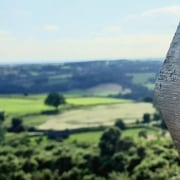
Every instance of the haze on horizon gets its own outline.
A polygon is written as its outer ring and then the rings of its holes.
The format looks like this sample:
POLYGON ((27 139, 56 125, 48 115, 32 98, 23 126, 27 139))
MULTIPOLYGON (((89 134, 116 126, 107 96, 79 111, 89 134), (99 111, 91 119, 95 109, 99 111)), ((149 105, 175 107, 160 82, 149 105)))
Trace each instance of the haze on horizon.
POLYGON ((49 1, 45 0, 31 1, 23 0, 8 0, 1 1, 0 10, 1 23, 0 28, 0 63, 11 62, 21 62, 25 63, 36 62, 56 62, 78 60, 119 59, 124 58, 128 59, 159 58, 164 58, 179 21, 180 9, 180 2, 177 0, 166 0, 162 1, 148 0, 145 2, 142 0, 129 0, 125 1, 119 0, 75 0, 53 0, 49 1))

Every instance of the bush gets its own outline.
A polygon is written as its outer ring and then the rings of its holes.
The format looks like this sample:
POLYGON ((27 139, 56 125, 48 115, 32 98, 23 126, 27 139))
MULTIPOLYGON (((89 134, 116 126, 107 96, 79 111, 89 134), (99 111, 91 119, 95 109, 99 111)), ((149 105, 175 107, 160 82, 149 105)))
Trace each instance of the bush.
POLYGON ((117 144, 117 148, 116 151, 124 151, 128 152, 131 147, 135 147, 135 145, 133 139, 130 137, 124 137, 124 138, 119 140, 117 144))
POLYGON ((22 119, 18 118, 13 118, 11 122, 11 124, 10 131, 13 132, 19 133, 20 132, 24 131, 25 129, 22 122, 22 119))
POLYGON ((150 114, 149 113, 145 113, 143 116, 143 123, 149 123, 150 121, 150 114))
POLYGON ((5 115, 4 111, 0 111, 0 122, 3 122, 5 119, 5 115))
POLYGON ((127 164, 127 157, 124 153, 120 152, 116 153, 115 153, 112 158, 112 162, 113 168, 114 171, 123 172, 125 171, 127 164))
POLYGON ((101 153, 101 155, 111 155, 115 152, 118 141, 120 137, 121 133, 119 129, 115 127, 110 127, 112 128, 109 128, 106 130, 105 131, 102 135, 100 141, 99 146, 101 153))
POLYGON ((147 138, 147 131, 145 130, 141 130, 140 132, 139 130, 138 136, 143 138, 147 138))
POLYGON ((118 129, 125 130, 126 128, 126 126, 123 120, 121 119, 117 119, 115 123, 115 127, 120 128, 118 129))

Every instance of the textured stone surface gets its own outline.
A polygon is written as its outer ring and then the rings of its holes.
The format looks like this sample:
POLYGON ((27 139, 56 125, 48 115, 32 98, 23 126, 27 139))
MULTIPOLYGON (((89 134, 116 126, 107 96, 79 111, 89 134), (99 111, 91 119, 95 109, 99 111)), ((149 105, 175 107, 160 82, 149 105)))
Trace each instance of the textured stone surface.
POLYGON ((179 25, 173 39, 168 52, 165 60, 161 68, 158 76, 156 82, 154 95, 155 99, 155 104, 157 108, 158 108, 164 119, 167 125, 175 144, 179 152, 180 152, 180 23, 179 25))

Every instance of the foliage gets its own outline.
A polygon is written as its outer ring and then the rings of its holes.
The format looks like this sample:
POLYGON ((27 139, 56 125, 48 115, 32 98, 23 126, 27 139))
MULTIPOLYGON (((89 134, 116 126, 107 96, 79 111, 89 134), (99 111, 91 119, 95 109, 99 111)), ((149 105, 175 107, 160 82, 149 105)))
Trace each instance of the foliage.
POLYGON ((52 93, 48 94, 48 95, 45 100, 45 104, 51 106, 53 106, 57 109, 59 105, 61 105, 65 104, 65 99, 63 95, 61 94, 55 93, 52 93))
POLYGON ((153 98, 151 97, 144 97, 143 100, 144 102, 151 103, 153 102, 153 98))
POLYGON ((150 118, 150 114, 148 113, 144 113, 143 118, 143 123, 149 123, 151 119, 150 118))
POLYGON ((0 143, 5 140, 5 129, 2 125, 2 123, 0 123, 0 143))
POLYGON ((5 138, 5 128, 3 127, 3 123, 5 119, 5 115, 4 111, 1 111, 0 114, 0 142, 2 142, 5 138))
POLYGON ((121 119, 117 119, 115 122, 115 127, 117 127, 122 130, 126 129, 126 126, 123 120, 121 119))
POLYGON ((0 111, 0 123, 4 121, 5 119, 5 112, 4 111, 0 111))
MULTIPOLYGON (((37 180, 52 179, 67 180, 71 179, 76 180, 109 180, 124 179, 122 180, 130 179, 134 180, 143 179, 150 179, 148 180, 160 179, 167 180, 180 174, 179 165, 180 161, 178 155, 171 142, 167 139, 162 138, 162 139, 147 141, 147 139, 138 139, 139 142, 135 141, 134 136, 138 136, 140 130, 136 131, 128 129, 120 132, 119 128, 111 127, 105 130, 101 135, 99 145, 94 144, 92 140, 86 147, 83 143, 74 142, 70 141, 62 142, 51 140, 49 140, 42 136, 31 136, 25 133, 13 134, 9 134, 3 143, 0 150, 0 179, 33 179, 37 180), (131 134, 133 138, 124 135, 131 134), (131 131, 131 133, 126 132, 131 131), (134 133, 133 137, 132 132, 134 133)), ((147 133, 152 132, 153 131, 147 131, 147 133)))
POLYGON ((101 155, 110 155, 114 154, 114 153, 116 149, 117 143, 120 137, 121 133, 119 129, 114 127, 112 127, 108 129, 102 134, 99 145, 100 149, 101 155))
POLYGON ((25 129, 23 125, 22 119, 20 118, 12 118, 11 125, 12 126, 8 129, 12 132, 14 132, 18 133, 24 131, 25 129))
POLYGON ((147 131, 143 130, 141 131, 139 131, 138 136, 140 137, 147 138, 147 131))
POLYGON ((153 120, 156 121, 160 120, 161 118, 160 114, 156 112, 156 113, 153 114, 153 120))

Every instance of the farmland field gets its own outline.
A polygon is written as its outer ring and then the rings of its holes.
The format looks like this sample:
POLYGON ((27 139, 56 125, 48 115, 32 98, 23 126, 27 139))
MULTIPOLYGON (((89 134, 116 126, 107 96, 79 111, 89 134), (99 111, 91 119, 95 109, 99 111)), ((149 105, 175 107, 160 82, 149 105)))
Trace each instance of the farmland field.
POLYGON ((109 104, 122 103, 133 102, 129 100, 119 99, 111 98, 107 98, 91 97, 76 97, 74 98, 67 98, 67 102, 68 104, 79 105, 94 105, 105 104, 109 104))
MULTIPOLYGON (((28 95, 30 96, 15 95, 1 96, 0 99, 0 110, 6 111, 5 112, 7 116, 7 120, 5 122, 6 125, 9 125, 10 123, 11 118, 14 117, 25 116, 23 117, 24 123, 24 125, 31 126, 37 126, 47 121, 47 119, 59 118, 59 114, 58 116, 50 116, 42 115, 43 110, 44 111, 50 111, 54 109, 53 107, 47 106, 44 104, 44 100, 46 96, 45 94, 41 94, 37 95, 28 95)), ((77 114, 78 112, 79 106, 88 108, 90 106, 100 105, 119 104, 128 103, 133 102, 133 101, 121 99, 105 98, 93 97, 82 97, 75 95, 67 95, 66 98, 67 103, 67 107, 72 105, 73 107, 71 108, 77 107, 78 109, 76 110, 77 114)), ((68 114, 71 115, 71 112, 70 114, 68 113, 72 111, 66 110, 66 106, 62 106, 64 107, 59 107, 68 114)), ((63 120, 61 123, 63 124, 63 120)), ((79 116, 81 116, 80 113, 79 116)))
POLYGON ((58 130, 79 128, 84 127, 105 126, 114 124, 115 120, 118 118, 122 118, 126 123, 130 123, 139 120, 141 120, 144 113, 148 113, 152 114, 156 111, 150 103, 137 103, 133 101, 129 100, 108 98, 90 97, 84 97, 70 96, 66 98, 68 104, 73 106, 66 110, 66 106, 62 107, 62 110, 60 114, 48 115, 43 115, 42 112, 52 110, 55 108, 44 105, 44 101, 45 95, 34 95, 32 96, 26 96, 28 97, 21 96, 1 97, 0 102, 1 106, 0 109, 4 110, 8 117, 8 118, 5 122, 6 126, 10 124, 10 119, 13 117, 24 116, 23 119, 24 125, 29 126, 33 126, 37 127, 41 129, 54 129, 58 130))
POLYGON ((70 111, 65 111, 61 114, 47 117, 47 121, 43 124, 38 127, 41 129, 62 129, 86 127, 91 127, 105 125, 112 125, 115 121, 117 118, 121 118, 125 120, 126 124, 127 123, 135 122, 137 120, 141 120, 144 113, 149 113, 151 114, 155 112, 155 110, 152 105, 153 104, 145 103, 140 103, 128 102, 127 100, 126 104, 123 100, 123 103, 119 104, 99 105, 75 109, 69 110, 70 111))
MULTIPOLYGON (((30 114, 38 113, 42 111, 48 110, 52 110, 54 108, 44 105, 45 94, 40 95, 24 96, 13 95, 9 96, 1 96, 0 99, 0 110, 3 110, 10 115, 17 115, 15 116, 30 114)), ((87 106, 89 105, 108 104, 121 103, 132 102, 128 100, 109 98, 83 97, 79 97, 73 96, 75 97, 68 95, 70 96, 66 98, 66 100, 68 104, 77 105, 87 106)))
POLYGON ((49 107, 45 105, 44 106, 43 99, 39 98, 21 97, 16 97, 10 96, 12 97, 1 97, 0 100, 0 109, 3 110, 9 115, 13 116, 17 116, 29 114, 33 114, 41 112, 41 111, 50 110, 53 108, 51 107, 49 107))

